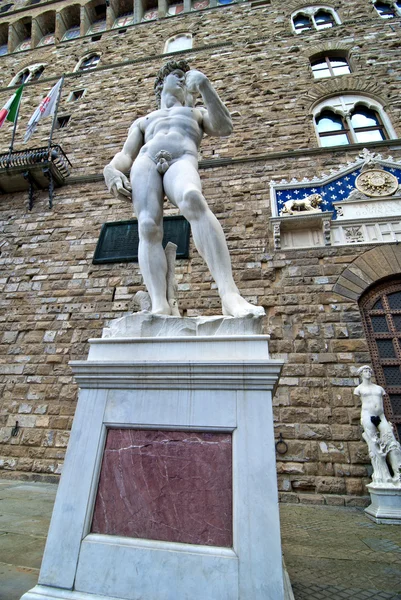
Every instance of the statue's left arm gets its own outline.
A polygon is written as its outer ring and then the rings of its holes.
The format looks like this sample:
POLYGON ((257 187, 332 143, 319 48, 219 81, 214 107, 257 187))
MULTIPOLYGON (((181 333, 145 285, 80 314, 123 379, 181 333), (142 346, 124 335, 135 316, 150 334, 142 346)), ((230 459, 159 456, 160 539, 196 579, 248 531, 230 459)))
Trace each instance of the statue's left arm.
POLYGON ((205 133, 211 136, 227 136, 231 134, 233 127, 231 117, 229 111, 219 97, 217 93, 208 79, 204 74, 199 71, 190 69, 186 76, 186 84, 187 88, 190 93, 198 92, 201 94, 206 110, 202 110, 203 118, 203 129, 205 133))

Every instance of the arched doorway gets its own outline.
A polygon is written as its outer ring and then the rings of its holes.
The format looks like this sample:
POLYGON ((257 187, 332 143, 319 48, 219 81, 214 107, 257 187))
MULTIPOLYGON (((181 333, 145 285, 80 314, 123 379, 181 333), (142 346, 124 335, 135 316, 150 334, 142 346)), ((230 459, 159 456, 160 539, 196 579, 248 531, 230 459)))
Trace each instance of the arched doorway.
POLYGON ((359 303, 363 322, 371 356, 373 369, 376 377, 377 383, 385 389, 388 395, 384 401, 384 408, 387 419, 392 422, 399 439, 401 438, 401 275, 396 278, 377 284, 361 296, 359 303))

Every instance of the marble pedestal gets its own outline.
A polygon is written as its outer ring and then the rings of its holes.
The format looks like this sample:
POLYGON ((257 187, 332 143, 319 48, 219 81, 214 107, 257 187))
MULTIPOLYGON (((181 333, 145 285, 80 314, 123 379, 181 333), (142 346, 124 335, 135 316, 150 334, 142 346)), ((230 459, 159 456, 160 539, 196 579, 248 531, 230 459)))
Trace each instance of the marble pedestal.
POLYGON ((379 524, 396 524, 401 525, 401 486, 376 486, 372 483, 367 486, 371 499, 371 503, 365 510, 365 512, 369 518, 379 524))
POLYGON ((257 333, 260 323, 258 319, 209 318, 197 319, 159 318, 147 313, 114 322, 101 339, 90 340, 89 360, 70 363, 81 390, 37 586, 23 596, 24 600, 284 600, 272 409, 272 397, 283 364, 268 358, 268 337, 257 333), (173 505, 175 509, 171 528, 169 508, 173 505))

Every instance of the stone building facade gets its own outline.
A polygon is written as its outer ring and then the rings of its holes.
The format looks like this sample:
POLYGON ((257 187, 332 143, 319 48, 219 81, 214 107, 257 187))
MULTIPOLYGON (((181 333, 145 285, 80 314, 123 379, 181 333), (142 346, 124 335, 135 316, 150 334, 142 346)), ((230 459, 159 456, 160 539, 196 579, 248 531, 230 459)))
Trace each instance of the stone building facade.
MULTIPOLYGON (((153 82, 160 65, 173 55, 186 58, 190 64, 208 75, 231 112, 235 131, 229 139, 204 138, 200 154, 200 170, 206 198, 224 228, 233 262, 234 277, 244 297, 265 307, 272 357, 286 361, 275 400, 276 438, 284 440, 276 459, 282 501, 363 505, 370 463, 359 425, 360 406, 353 395, 358 367, 375 359, 375 347, 366 334, 360 304, 383 280, 396 293, 401 270, 397 210, 380 215, 382 237, 364 237, 357 222, 344 243, 334 243, 328 225, 324 236, 313 238, 313 231, 322 229, 324 217, 299 214, 287 221, 280 214, 276 185, 294 189, 298 183, 320 178, 364 164, 359 156, 364 148, 381 156, 388 173, 401 161, 400 96, 401 3, 374 3, 369 0, 288 1, 270 0, 220 4, 216 1, 176 4, 118 0, 15 2, 0 2, 0 103, 4 104, 21 83, 26 79, 13 152, 47 146, 52 121, 43 119, 27 145, 22 140, 31 113, 60 77, 66 74, 52 143, 59 145, 71 162, 70 175, 55 191, 52 209, 47 188, 35 189, 29 206, 29 190, 7 191, 7 165, 0 169, 0 283, 1 287, 0 342, 0 476, 58 480, 76 404, 77 391, 68 362, 87 357, 87 339, 99 336, 106 323, 133 310, 133 294, 143 286, 136 262, 92 264, 102 224, 132 219, 131 205, 110 197, 102 179, 102 168, 123 145, 130 122, 154 109, 153 82), (306 236, 285 238, 285 233, 304 231, 306 236)), ((184 315, 219 314, 220 304, 213 280, 190 240, 190 258, 178 261, 179 302, 184 315)), ((401 407, 396 387, 387 407, 394 422, 401 422, 401 407)), ((0 152, 7 156, 13 125, 6 122, 0 132, 0 152)), ((389 364, 399 370, 397 333, 393 331, 395 354, 389 364)), ((165 215, 176 215, 174 207, 166 204, 165 215)))

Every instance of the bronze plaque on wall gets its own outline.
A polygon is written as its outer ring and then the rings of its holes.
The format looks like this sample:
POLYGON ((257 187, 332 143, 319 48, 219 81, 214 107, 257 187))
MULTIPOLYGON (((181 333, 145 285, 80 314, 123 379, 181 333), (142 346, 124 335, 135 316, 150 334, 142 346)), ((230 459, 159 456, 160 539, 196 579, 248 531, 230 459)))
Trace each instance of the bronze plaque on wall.
MULTIPOLYGON (((131 220, 103 224, 93 259, 93 264, 99 264, 121 262, 137 262, 138 258, 138 245, 139 241, 138 230, 138 221, 135 219, 131 220)), ((189 258, 189 245, 190 227, 188 222, 183 216, 168 216, 163 219, 164 234, 163 239, 163 248, 170 241, 177 245, 177 259, 189 258)))

